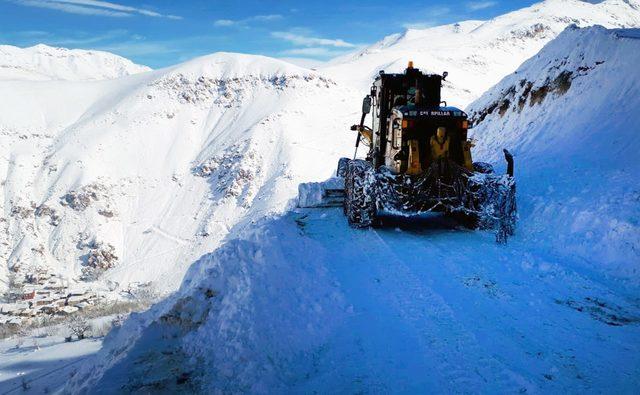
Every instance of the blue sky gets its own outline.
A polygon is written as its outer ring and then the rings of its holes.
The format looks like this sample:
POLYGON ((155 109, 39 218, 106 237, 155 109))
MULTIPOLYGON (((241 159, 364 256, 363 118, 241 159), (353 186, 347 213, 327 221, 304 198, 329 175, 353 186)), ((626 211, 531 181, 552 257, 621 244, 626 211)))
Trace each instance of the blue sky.
POLYGON ((320 1, 198 0, 187 1, 153 0, 144 1, 54 0, 0 0, 0 43, 24 47, 40 43, 71 48, 98 49, 110 51, 155 68, 171 65, 198 56, 218 51, 227 51, 259 54, 282 58, 303 58, 323 61, 377 41, 389 34, 400 32, 409 27, 426 27, 469 19, 485 19, 533 4, 535 0, 394 1, 390 2, 381 0, 353 1, 324 0, 320 1))

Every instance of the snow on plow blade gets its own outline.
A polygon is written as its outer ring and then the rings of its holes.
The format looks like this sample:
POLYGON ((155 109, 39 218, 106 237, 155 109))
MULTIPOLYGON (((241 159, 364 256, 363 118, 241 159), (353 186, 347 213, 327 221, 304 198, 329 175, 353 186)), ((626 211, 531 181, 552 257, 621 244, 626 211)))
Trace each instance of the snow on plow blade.
POLYGON ((449 176, 438 175, 436 165, 432 166, 423 175, 413 176, 402 174, 395 174, 385 167, 375 170, 369 162, 362 160, 353 160, 348 162, 345 173, 338 170, 337 174, 346 173, 346 177, 335 177, 323 182, 304 183, 299 185, 297 207, 302 208, 311 208, 344 207, 350 225, 359 228, 376 226, 378 214, 402 217, 418 216, 430 212, 438 212, 452 216, 465 226, 474 229, 495 230, 497 243, 504 243, 514 234, 517 217, 516 198, 516 184, 513 175, 513 158, 507 151, 505 154, 508 164, 507 174, 500 175, 494 174, 492 170, 484 172, 477 171, 471 172, 454 163, 449 163, 449 176))
POLYGON ((335 177, 323 182, 313 182, 300 184, 298 189, 298 207, 304 208, 342 207, 345 195, 344 190, 344 177, 335 177))

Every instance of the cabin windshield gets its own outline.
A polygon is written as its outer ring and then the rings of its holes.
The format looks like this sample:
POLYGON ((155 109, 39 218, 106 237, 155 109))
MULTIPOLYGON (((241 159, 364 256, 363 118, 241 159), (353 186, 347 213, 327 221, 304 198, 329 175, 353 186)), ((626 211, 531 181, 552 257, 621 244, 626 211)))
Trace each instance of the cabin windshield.
POLYGON ((422 106, 426 103, 426 99, 424 93, 424 89, 421 89, 414 86, 409 86, 404 92, 400 92, 394 96, 393 105, 394 108, 405 106, 422 106))

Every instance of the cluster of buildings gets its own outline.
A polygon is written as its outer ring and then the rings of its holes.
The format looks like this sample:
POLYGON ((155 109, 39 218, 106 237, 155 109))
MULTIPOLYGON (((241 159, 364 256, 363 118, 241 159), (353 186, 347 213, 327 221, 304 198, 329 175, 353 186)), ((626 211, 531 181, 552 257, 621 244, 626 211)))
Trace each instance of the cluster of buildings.
POLYGON ((54 274, 45 272, 38 272, 26 276, 24 285, 12 291, 9 298, 12 302, 0 304, 0 325, 13 326, 19 327, 30 324, 35 318, 47 316, 66 315, 72 314, 92 306, 98 302, 100 297, 97 293, 83 289, 75 290, 69 287, 68 283, 54 274))

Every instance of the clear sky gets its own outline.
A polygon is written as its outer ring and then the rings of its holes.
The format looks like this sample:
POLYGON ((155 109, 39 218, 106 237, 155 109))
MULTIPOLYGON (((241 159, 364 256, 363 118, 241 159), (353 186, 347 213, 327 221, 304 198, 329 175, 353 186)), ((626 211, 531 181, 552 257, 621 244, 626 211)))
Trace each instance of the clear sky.
POLYGON ((113 2, 92 0, 0 0, 0 43, 24 47, 40 43, 71 48, 98 49, 110 51, 155 68, 171 65, 198 56, 219 51, 251 53, 283 58, 299 58, 323 61, 377 41, 387 35, 413 27, 426 27, 470 19, 486 19, 535 3, 535 0, 466 0, 458 1, 422 0, 385 1, 381 0, 354 1, 322 0, 290 1, 260 0, 229 1, 225 0, 187 0, 183 1, 159 0, 136 1, 118 0, 113 2))

